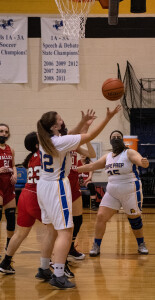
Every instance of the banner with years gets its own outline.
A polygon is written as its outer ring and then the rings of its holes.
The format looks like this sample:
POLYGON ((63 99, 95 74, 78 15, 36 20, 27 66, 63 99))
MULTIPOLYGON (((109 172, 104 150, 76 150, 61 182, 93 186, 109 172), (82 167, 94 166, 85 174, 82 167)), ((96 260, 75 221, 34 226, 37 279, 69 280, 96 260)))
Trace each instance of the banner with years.
POLYGON ((47 18, 41 18, 41 24, 42 46, 42 83, 59 83, 64 84, 75 83, 79 83, 79 38, 75 39, 67 37, 63 35, 63 22, 61 19, 47 18))
POLYGON ((7 17, 3 16, 0 16, 0 83, 25 83, 28 81, 27 70, 27 26, 28 28, 27 21, 27 17, 17 17, 11 16, 7 17))

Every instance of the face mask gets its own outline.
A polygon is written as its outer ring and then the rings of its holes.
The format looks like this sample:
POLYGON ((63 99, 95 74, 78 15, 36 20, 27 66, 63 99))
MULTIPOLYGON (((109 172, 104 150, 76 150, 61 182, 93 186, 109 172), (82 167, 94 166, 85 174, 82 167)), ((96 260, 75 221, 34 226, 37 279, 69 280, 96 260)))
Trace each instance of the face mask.
POLYGON ((61 126, 61 130, 60 128, 59 133, 62 135, 60 136, 67 135, 68 129, 66 127, 65 123, 63 122, 61 126))
POLYGON ((0 136, 0 144, 4 144, 7 140, 8 138, 4 136, 0 136))
POLYGON ((111 143, 113 150, 114 153, 116 153, 121 150, 123 151, 124 147, 124 144, 123 139, 118 139, 112 138, 114 139, 111 139, 110 143, 111 143))

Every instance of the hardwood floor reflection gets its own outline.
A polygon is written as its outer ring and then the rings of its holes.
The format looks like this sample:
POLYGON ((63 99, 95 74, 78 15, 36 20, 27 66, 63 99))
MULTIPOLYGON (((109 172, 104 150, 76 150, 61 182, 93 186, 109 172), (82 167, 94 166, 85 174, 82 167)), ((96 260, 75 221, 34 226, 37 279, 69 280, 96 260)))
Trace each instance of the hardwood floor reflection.
MULTIPOLYGON (((130 299, 137 300, 155 300, 155 209, 143 209, 143 219, 145 240, 149 250, 149 255, 146 256, 138 255, 137 250, 137 245, 134 237, 132 233, 127 219, 125 215, 122 211, 113 217, 108 223, 107 228, 101 247, 101 253, 100 257, 94 258, 90 258, 88 254, 91 247, 92 246, 96 213, 89 210, 84 210, 84 220, 81 231, 78 238, 78 249, 86 254, 86 259, 71 266, 72 271, 75 273, 75 279, 71 279, 76 282, 77 288, 70 291, 64 291, 54 290, 48 283, 40 282, 34 278, 40 263, 40 244, 45 227, 38 222, 34 226, 28 237, 21 246, 14 257, 14 266, 16 271, 16 275, 4 275, 0 273, 0 300, 40 299, 44 300, 49 299, 54 299, 58 300, 64 298, 67 300, 95 300, 93 299, 118 300, 130 299)), ((6 239, 5 221, 4 214, 0 227, 0 254, 4 255, 4 250, 6 239)))

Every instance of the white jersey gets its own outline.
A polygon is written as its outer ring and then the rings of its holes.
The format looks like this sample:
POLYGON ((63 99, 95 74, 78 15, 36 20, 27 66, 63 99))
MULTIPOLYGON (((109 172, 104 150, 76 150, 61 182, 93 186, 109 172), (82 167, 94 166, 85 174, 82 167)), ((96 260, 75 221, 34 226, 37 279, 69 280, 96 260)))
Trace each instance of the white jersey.
POLYGON ((59 153, 59 157, 53 157, 50 155, 45 153, 41 145, 40 148, 41 166, 41 168, 42 166, 40 179, 46 180, 49 181, 55 181, 60 180, 64 178, 69 175, 70 170, 72 161, 71 158, 70 151, 72 150, 76 150, 79 144, 81 139, 81 135, 76 135, 55 136, 51 137, 52 142, 59 153))
POLYGON ((126 183, 135 181, 140 180, 139 176, 138 167, 134 164, 128 159, 127 152, 129 150, 125 150, 115 157, 112 156, 112 152, 111 152, 107 155, 105 169, 106 174, 107 172, 108 178, 108 182, 111 183, 118 183, 118 182, 122 183, 126 183))

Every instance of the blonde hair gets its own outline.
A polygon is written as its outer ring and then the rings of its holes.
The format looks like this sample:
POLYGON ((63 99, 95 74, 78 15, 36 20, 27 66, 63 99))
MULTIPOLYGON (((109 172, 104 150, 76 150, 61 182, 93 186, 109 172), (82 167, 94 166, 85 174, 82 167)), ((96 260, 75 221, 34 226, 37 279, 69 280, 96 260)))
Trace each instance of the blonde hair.
POLYGON ((38 134, 39 142, 46 153, 52 156, 58 156, 58 152, 54 145, 53 144, 51 138, 52 135, 54 135, 51 129, 50 130, 51 126, 55 125, 56 123, 57 112, 51 111, 50 112, 44 113, 41 118, 37 123, 38 134))

